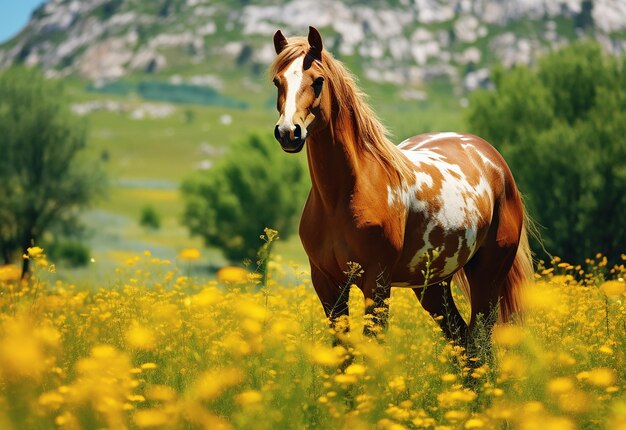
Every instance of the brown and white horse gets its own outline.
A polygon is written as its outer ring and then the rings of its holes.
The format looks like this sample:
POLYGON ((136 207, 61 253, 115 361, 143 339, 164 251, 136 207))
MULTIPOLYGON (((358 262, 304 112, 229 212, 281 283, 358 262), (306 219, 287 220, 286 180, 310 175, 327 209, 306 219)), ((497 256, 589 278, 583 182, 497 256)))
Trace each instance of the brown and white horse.
POLYGON ((454 133, 423 134, 409 138, 396 147, 386 138, 386 131, 365 102, 350 73, 323 48, 320 33, 310 26, 308 38, 287 38, 279 31, 273 36, 277 56, 271 68, 274 84, 278 87, 277 107, 280 117, 275 129, 275 136, 285 152, 298 153, 308 141, 307 152, 312 187, 301 218, 300 237, 310 260, 312 281, 330 322, 348 313, 345 271, 349 262, 358 262, 365 272, 357 282, 366 299, 366 310, 378 325, 373 332, 386 325, 390 287, 412 287, 423 307, 436 318, 447 337, 464 344, 480 316, 495 315, 498 307, 500 320, 505 321, 521 310, 518 295, 523 284, 531 280, 533 272, 525 225, 524 207, 510 170, 501 156, 490 144, 477 136, 454 133), (471 321, 468 329, 452 300, 450 285, 453 276, 471 302, 471 321))

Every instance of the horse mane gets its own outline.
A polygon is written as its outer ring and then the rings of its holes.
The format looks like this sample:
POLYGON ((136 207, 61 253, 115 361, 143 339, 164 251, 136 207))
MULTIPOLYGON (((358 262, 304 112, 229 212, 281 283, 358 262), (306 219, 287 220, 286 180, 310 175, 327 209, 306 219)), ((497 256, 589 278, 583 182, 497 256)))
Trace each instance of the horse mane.
MULTIPOLYGON (((327 51, 323 50, 321 64, 327 83, 331 89, 338 108, 337 117, 341 123, 347 123, 352 116, 355 134, 354 144, 359 153, 369 153, 382 165, 389 174, 411 174, 403 155, 388 138, 389 133, 365 100, 367 96, 358 88, 354 75, 349 71, 327 51)), ((288 39, 288 43, 278 55, 269 70, 272 76, 289 65, 292 61, 308 52, 310 48, 307 38, 301 37, 293 37, 288 39)))

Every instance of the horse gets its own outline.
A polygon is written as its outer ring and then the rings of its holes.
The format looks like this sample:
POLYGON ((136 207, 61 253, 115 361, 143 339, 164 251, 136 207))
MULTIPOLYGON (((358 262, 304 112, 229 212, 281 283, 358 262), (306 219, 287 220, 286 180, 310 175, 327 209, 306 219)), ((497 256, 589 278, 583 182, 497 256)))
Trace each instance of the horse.
POLYGON ((375 336, 387 326, 390 287, 412 288, 424 309, 437 321, 447 338, 463 346, 467 345, 481 320, 490 332, 497 319, 506 323, 514 314, 521 315, 520 291, 534 276, 527 232, 527 218, 521 196, 510 170, 501 155, 486 141, 474 135, 449 132, 422 134, 408 138, 396 146, 388 139, 386 130, 366 102, 351 73, 323 47, 322 37, 315 27, 309 27, 308 37, 286 38, 279 29, 273 37, 276 57, 269 70, 277 91, 277 109, 280 116, 273 133, 286 153, 299 153, 305 145, 312 186, 301 217, 299 234, 310 263, 312 283, 331 325, 349 314, 345 269, 352 261, 360 264, 362 275, 354 281, 363 292, 367 314, 373 322, 373 327, 365 326, 364 333, 375 336), (453 278, 472 305, 469 326, 463 319, 453 301, 450 284, 453 278))

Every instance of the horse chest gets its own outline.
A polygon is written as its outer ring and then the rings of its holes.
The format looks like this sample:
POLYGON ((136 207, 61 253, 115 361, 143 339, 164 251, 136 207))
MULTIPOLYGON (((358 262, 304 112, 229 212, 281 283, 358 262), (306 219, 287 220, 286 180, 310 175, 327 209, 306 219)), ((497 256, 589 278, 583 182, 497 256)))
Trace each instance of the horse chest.
POLYGON ((335 277, 342 277, 349 261, 357 262, 364 267, 372 263, 380 264, 386 262, 390 265, 399 255, 399 250, 394 246, 380 223, 380 217, 374 216, 369 216, 358 209, 354 204, 341 206, 339 210, 332 212, 326 210, 316 201, 310 198, 305 207, 300 225, 300 236, 304 247, 312 263, 335 277))

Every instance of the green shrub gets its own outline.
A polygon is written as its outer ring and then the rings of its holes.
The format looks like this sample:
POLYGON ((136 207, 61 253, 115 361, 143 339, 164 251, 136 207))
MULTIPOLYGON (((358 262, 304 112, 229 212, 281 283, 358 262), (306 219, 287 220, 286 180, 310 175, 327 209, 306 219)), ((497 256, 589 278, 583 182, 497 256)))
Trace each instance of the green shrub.
POLYGON ((468 117, 471 130, 494 144, 509 163, 519 187, 526 198, 530 213, 543 228, 543 240, 548 251, 573 262, 581 262, 588 256, 601 252, 614 257, 623 252, 626 241, 626 67, 626 60, 605 56, 598 45, 587 43, 578 43, 543 58, 535 69, 520 67, 507 72, 497 70, 494 77, 495 91, 478 91, 472 97, 468 117))
POLYGON ((51 260, 64 263, 71 267, 81 267, 86 266, 89 262, 91 257, 89 248, 81 242, 73 240, 68 240, 64 241, 54 242, 45 248, 47 253, 51 260))
POLYGON ((192 234, 202 237, 207 245, 218 247, 223 251, 226 258, 233 262, 239 262, 246 258, 254 259, 262 243, 259 236, 266 226, 280 231, 281 237, 286 238, 295 230, 296 222, 303 206, 308 185, 308 177, 301 161, 304 157, 295 157, 284 153, 275 141, 252 136, 247 141, 232 147, 230 153, 213 168, 207 171, 198 173, 184 182, 182 188, 185 204, 183 223, 187 226, 192 234))
POLYGON ((161 225, 161 218, 158 212, 152 206, 148 205, 143 208, 139 222, 141 226, 152 229, 156 230, 160 229, 161 225))

